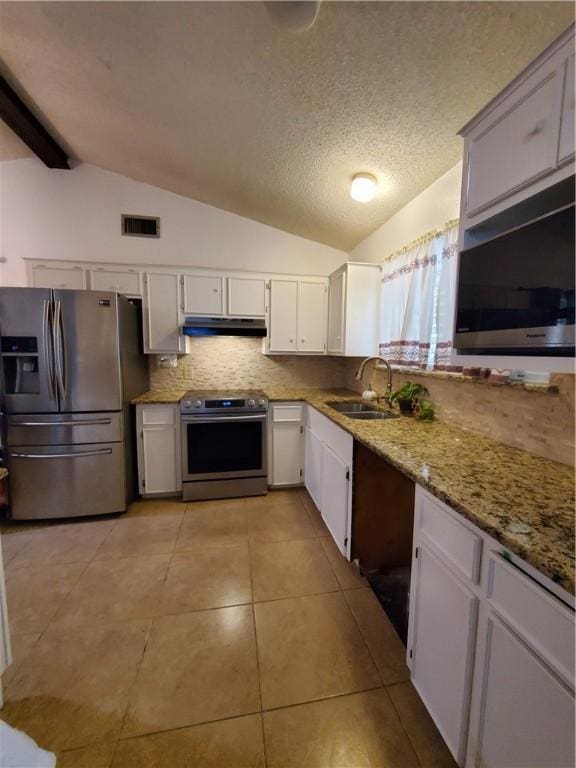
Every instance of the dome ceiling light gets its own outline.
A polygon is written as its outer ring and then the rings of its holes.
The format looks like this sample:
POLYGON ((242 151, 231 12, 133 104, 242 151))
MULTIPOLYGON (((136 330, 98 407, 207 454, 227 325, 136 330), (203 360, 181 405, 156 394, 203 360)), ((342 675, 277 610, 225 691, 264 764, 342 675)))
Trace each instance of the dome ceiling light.
POLYGON ((350 191, 350 195, 355 201, 365 203, 372 201, 376 193, 377 181, 376 177, 374 175, 367 173, 358 173, 353 176, 350 191))

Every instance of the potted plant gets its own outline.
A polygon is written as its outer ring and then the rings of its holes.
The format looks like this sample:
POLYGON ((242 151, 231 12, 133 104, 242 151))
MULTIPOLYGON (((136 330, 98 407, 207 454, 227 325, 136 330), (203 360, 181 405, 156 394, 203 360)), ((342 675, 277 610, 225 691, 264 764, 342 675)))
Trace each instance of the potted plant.
POLYGON ((424 395, 428 395, 428 390, 423 385, 407 381, 398 389, 391 394, 389 398, 391 402, 397 402, 401 412, 405 414, 412 415, 418 408, 418 417, 424 420, 431 420, 433 416, 433 407, 429 400, 424 399, 424 395))

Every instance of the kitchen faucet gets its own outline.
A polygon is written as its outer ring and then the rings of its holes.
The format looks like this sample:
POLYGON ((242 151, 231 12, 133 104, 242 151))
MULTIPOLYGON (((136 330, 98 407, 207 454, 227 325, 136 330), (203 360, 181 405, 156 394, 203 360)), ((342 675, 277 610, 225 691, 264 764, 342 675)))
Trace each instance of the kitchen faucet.
MULTIPOLYGON (((362 377, 366 366, 370 361, 378 361, 384 363, 387 368, 388 379, 384 397, 384 399, 388 401, 392 392, 392 369, 390 364, 383 356, 371 356, 366 358, 362 361, 358 370, 355 375, 356 380, 362 381, 362 377)), ((370 389, 372 389, 372 385, 370 383, 370 389)))

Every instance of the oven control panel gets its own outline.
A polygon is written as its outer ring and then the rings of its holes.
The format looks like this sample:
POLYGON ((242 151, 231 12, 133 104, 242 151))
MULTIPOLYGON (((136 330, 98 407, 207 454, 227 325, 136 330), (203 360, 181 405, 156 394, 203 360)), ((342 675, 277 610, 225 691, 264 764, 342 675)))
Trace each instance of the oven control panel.
POLYGON ((232 412, 237 413, 266 412, 268 408, 268 401, 262 392, 255 392, 241 395, 233 394, 224 396, 209 393, 202 395, 195 393, 186 393, 180 402, 180 409, 182 413, 217 413, 232 412))

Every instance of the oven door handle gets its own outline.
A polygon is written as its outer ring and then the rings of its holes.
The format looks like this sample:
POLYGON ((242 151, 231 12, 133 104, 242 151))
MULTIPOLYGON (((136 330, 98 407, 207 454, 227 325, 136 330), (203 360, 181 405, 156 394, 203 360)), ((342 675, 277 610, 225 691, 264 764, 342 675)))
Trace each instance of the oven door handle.
POLYGON ((265 421, 267 417, 266 414, 250 415, 231 415, 227 416, 183 416, 181 420, 185 423, 205 423, 220 422, 224 421, 228 422, 239 421, 265 421))

